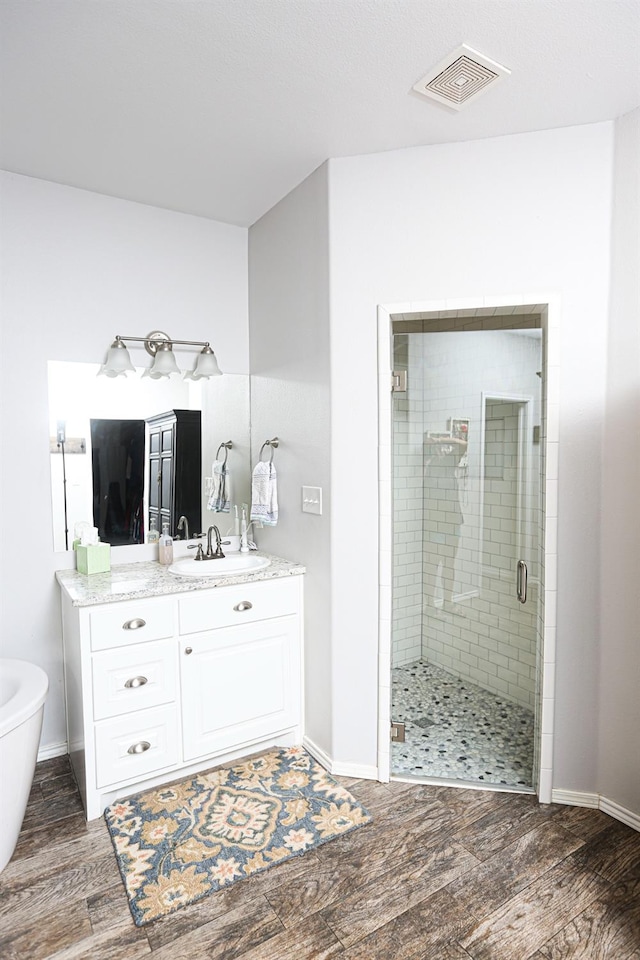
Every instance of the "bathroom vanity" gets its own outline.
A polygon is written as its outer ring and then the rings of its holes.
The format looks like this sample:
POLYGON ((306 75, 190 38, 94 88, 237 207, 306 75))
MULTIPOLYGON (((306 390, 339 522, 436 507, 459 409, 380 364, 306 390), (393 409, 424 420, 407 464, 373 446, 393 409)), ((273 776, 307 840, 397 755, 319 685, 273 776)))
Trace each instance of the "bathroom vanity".
POLYGON ((154 562, 114 566, 110 573, 87 577, 74 571, 59 571, 56 576, 62 588, 62 605, 68 740, 71 761, 89 820, 96 819, 113 800, 276 744, 286 745, 301 742, 303 567, 271 556, 269 566, 254 573, 218 579, 180 578, 154 562))

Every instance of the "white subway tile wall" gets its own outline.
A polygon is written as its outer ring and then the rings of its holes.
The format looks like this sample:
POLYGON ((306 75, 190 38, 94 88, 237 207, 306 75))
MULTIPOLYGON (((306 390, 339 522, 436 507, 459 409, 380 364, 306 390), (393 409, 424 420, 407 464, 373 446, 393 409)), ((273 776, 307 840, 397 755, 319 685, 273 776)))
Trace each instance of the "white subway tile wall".
POLYGON ((393 409, 393 593, 392 620, 392 660, 394 667, 420 659, 422 650, 423 508, 422 474, 423 470, 422 437, 424 416, 422 359, 420 343, 414 337, 394 336, 394 371, 411 370, 407 392, 395 394, 393 409))
MULTIPOLYGON (((404 324, 394 324, 394 369, 408 369, 408 392, 395 395, 393 409, 393 607, 392 664, 396 667, 422 658, 475 682, 486 689, 531 709, 536 705, 536 634, 541 550, 539 546, 541 419, 541 338, 482 327, 493 319, 469 319, 470 332, 433 332, 432 320, 411 320, 411 328, 397 334, 404 324), (520 604, 515 593, 516 563, 523 558, 527 564, 529 576, 527 605, 520 604)), ((503 321, 505 328, 521 324, 512 315, 503 321)), ((526 317, 528 326, 540 326, 539 318, 526 317)))

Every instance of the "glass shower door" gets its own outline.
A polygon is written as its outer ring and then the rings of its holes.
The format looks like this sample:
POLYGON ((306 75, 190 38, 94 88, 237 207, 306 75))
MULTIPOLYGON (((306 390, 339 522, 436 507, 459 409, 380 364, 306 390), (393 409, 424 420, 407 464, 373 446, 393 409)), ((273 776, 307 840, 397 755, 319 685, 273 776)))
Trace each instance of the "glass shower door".
POLYGON ((392 775, 485 783, 526 790, 533 786, 538 657, 538 631, 540 496, 540 399, 541 331, 492 330, 488 331, 411 333, 394 337, 395 363, 407 368, 407 391, 394 401, 394 557, 392 669, 392 718, 404 724, 405 741, 392 746, 392 775))

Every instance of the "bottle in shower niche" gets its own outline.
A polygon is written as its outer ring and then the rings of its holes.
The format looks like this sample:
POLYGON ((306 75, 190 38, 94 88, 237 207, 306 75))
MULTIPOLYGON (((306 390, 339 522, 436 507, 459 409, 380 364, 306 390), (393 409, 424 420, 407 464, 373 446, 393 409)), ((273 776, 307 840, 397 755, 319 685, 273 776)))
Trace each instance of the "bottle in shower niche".
POLYGON ((159 563, 166 565, 170 565, 173 561, 173 540, 169 533, 169 523, 163 523, 163 529, 159 541, 159 563))
POLYGON ((156 517, 151 517, 149 523, 149 527, 147 535, 147 544, 157 544, 159 540, 159 532, 157 528, 156 521, 156 517))

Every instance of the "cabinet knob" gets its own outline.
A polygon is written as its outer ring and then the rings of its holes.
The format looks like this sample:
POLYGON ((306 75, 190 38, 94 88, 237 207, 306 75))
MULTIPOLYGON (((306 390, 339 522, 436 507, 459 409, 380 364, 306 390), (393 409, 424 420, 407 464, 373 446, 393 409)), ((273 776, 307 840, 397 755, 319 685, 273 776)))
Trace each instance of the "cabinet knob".
POLYGON ((134 689, 145 685, 149 680, 144 676, 137 676, 127 680, 124 684, 125 688, 134 689))
POLYGON ((185 653, 186 655, 190 655, 193 651, 191 646, 187 646, 185 649, 185 653))
POLYGON ((140 618, 137 618, 127 621, 122 625, 122 629, 129 630, 136 630, 141 628, 146 625, 146 621, 140 618))
POLYGON ((143 740, 130 746, 127 752, 132 755, 138 755, 143 753, 150 749, 151 745, 148 741, 143 740))
POLYGON ((248 601, 243 601, 235 605, 233 609, 236 611, 241 612, 252 609, 253 604, 248 601))

